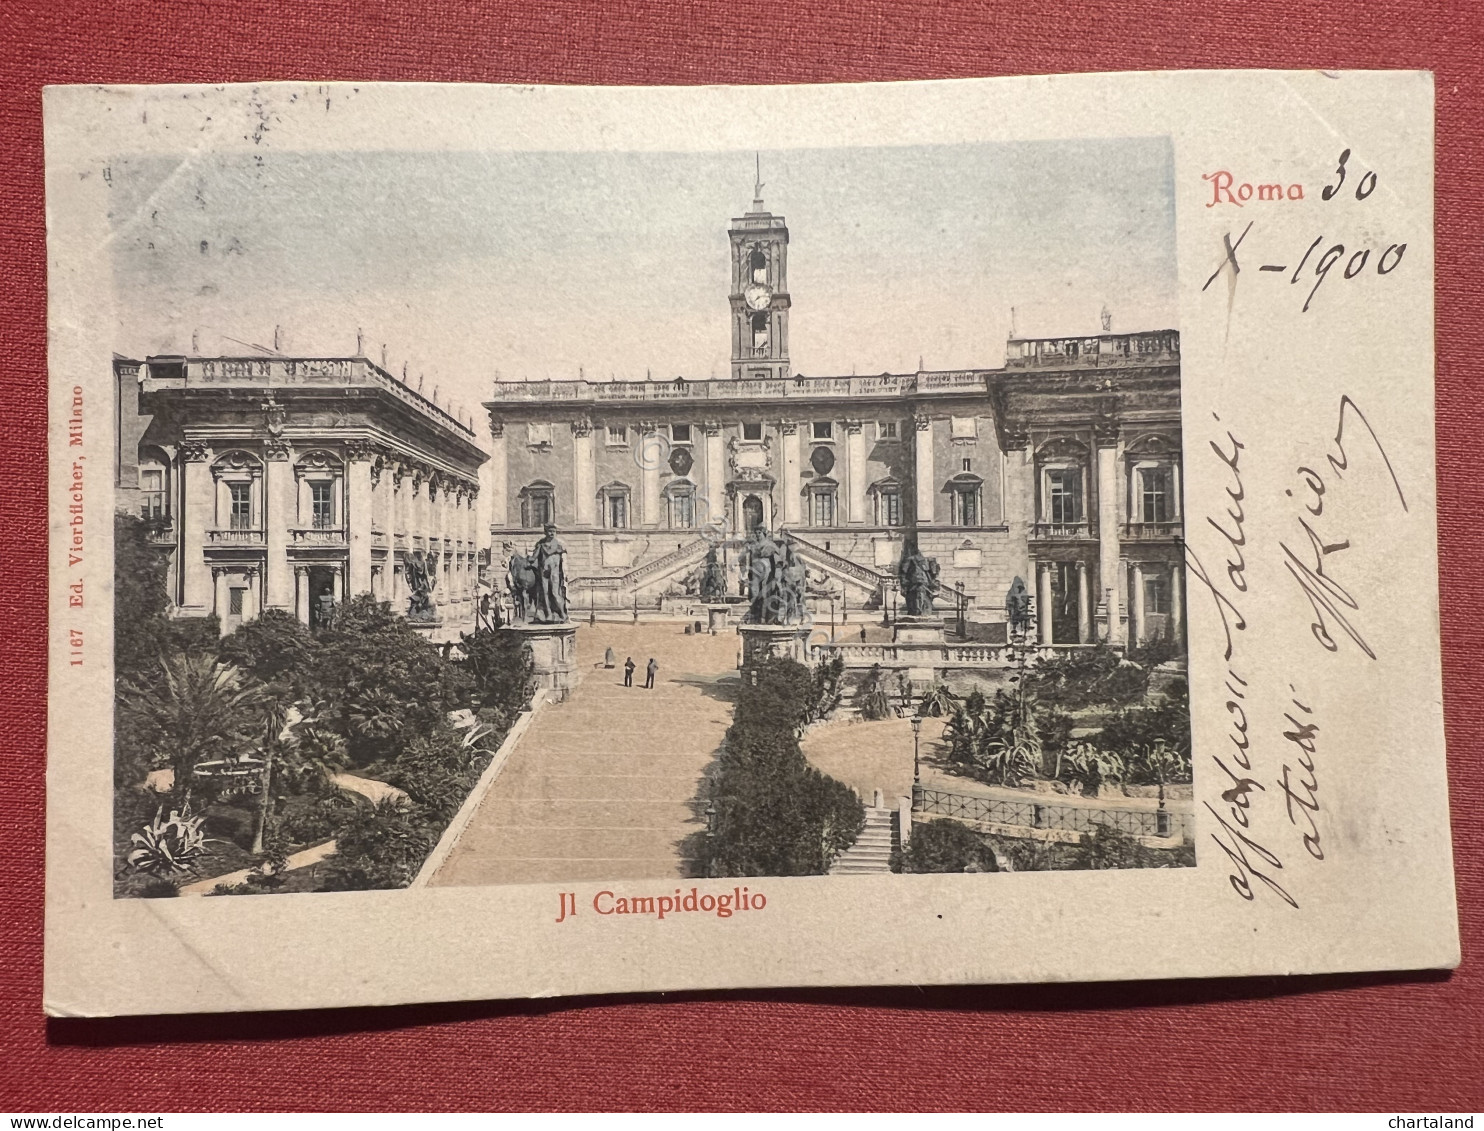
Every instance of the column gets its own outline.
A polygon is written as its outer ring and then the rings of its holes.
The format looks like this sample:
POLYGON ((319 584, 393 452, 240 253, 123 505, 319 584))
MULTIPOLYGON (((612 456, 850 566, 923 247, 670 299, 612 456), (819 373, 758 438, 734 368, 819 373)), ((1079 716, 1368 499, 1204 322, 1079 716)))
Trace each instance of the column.
POLYGON ((576 525, 590 527, 596 525, 595 508, 596 504, 595 461, 593 442, 593 428, 590 420, 580 419, 571 423, 574 443, 574 516, 576 525))
POLYGON ((1099 550, 1099 576, 1101 595, 1106 602, 1107 622, 1107 642, 1114 646, 1123 645, 1125 637, 1120 620, 1120 542, 1118 524, 1118 481, 1116 437, 1104 434, 1097 437, 1098 526, 1099 550))
POLYGON ((916 488, 916 523, 919 527, 934 523, 936 497, 932 425, 931 419, 925 412, 914 416, 915 433, 915 463, 914 476, 916 488))
POLYGON ((1128 647, 1135 648, 1141 644, 1145 629, 1143 571, 1141 563, 1135 562, 1129 566, 1129 608, 1128 647))
POLYGON ((389 479, 387 498, 387 532, 390 550, 395 551, 397 534, 406 535, 406 496, 402 486, 405 480, 405 469, 399 464, 394 463, 388 468, 386 473, 389 479))
POLYGON ((783 521, 785 525, 798 526, 802 522, 801 487, 799 457, 798 424, 792 421, 785 421, 780 424, 782 455, 782 485, 783 521))
POLYGON ((871 518, 867 509, 865 440, 863 422, 859 420, 845 420, 848 482, 847 486, 848 512, 845 521, 858 524, 868 522, 871 518))
POLYGON ((644 526, 655 527, 662 525, 662 516, 660 486, 660 471, 663 453, 667 449, 658 436, 656 423, 650 422, 641 422, 638 440, 638 451, 641 470, 641 498, 642 502, 641 521, 644 526))
POLYGON ((344 573, 344 566, 333 566, 332 581, 332 594, 336 607, 343 602, 345 596, 344 573))
POLYGON ((1037 578, 1038 582, 1037 603, 1038 640, 1042 645, 1049 645, 1053 643, 1053 617, 1052 564, 1047 562, 1038 562, 1037 567, 1037 578))
POLYGON ((211 573, 214 591, 214 602, 212 610, 220 620, 224 631, 226 627, 225 623, 229 607, 229 594, 228 575, 226 570, 221 568, 212 568, 211 573))
POLYGON ((244 604, 243 615, 244 621, 256 619, 260 611, 261 588, 262 584, 260 570, 250 566, 246 571, 248 590, 244 604))
POLYGON ((309 592, 309 572, 307 567, 297 565, 294 569, 296 590, 295 605, 295 614, 300 623, 308 625, 310 617, 309 592))
POLYGON ((703 424, 706 474, 705 495, 707 506, 705 521, 725 524, 726 512, 724 453, 720 424, 709 420, 703 424))
POLYGON ((1185 640, 1184 615, 1183 564, 1178 562, 1171 565, 1169 587, 1171 638, 1178 645, 1183 645, 1185 640))
POLYGON ((185 441, 180 448, 183 465, 183 493, 181 523, 180 565, 182 585, 182 604, 186 609, 199 614, 209 613, 213 604, 212 579, 204 557, 206 531, 215 513, 214 485, 207 462, 209 450, 204 443, 185 441))
POLYGON ((1079 560, 1076 564, 1078 591, 1078 643, 1087 644, 1092 642, 1091 607, 1088 567, 1086 561, 1079 560))
POLYGON ((294 580, 288 560, 289 531, 296 518, 295 486, 290 451, 285 444, 269 443, 264 469, 266 506, 263 518, 266 548, 265 577, 263 582, 265 607, 287 611, 295 607, 294 580))
POLYGON ((373 501, 371 477, 371 451, 366 444, 348 444, 346 448, 346 506, 343 516, 348 552, 350 594, 356 595, 371 592, 371 554, 373 515, 373 501))
POLYGON ((507 501, 508 460, 503 422, 491 415, 490 420, 491 444, 491 456, 488 464, 491 495, 491 511, 490 526, 503 527, 508 524, 507 501))

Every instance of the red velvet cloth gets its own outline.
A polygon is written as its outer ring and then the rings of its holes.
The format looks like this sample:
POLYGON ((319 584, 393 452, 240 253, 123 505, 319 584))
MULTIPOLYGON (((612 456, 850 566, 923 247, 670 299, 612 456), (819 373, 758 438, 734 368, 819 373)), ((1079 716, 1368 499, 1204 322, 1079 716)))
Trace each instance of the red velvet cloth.
POLYGON ((544 3, 124 3, 98 4, 0 2, 0 153, 0 299, 4 307, 5 443, 0 445, 0 763, 0 1110, 623 1108, 1381 1109, 1393 1111, 1484 1108, 1484 999, 1478 952, 1484 940, 1484 775, 1480 724, 1484 570, 1470 544, 1484 529, 1471 453, 1479 453, 1484 221, 1480 203, 1484 64, 1477 3, 1130 0, 1114 3, 840 0, 803 7, 667 0, 548 0, 544 3), (1430 68, 1437 73, 1437 383, 1443 633, 1453 821, 1465 964, 1457 973, 973 989, 741 993, 90 1022, 46 1022, 40 1013, 44 818, 46 292, 40 87, 46 83, 351 79, 585 83, 742 83, 906 79, 1090 70, 1212 67, 1430 68))

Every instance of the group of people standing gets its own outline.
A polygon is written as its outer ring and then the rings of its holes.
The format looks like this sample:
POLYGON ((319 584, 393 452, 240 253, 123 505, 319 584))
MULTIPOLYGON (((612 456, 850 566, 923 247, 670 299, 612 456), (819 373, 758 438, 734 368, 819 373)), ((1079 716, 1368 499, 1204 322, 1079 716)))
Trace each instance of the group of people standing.
MULTIPOLYGON (((642 687, 653 690, 655 677, 659 668, 656 658, 650 657, 646 666, 646 676, 642 687)), ((624 686, 633 687, 633 676, 636 666, 632 657, 627 657, 624 666, 624 686)), ((616 666, 616 655, 611 646, 606 649, 604 663, 605 668, 611 669, 616 666)))

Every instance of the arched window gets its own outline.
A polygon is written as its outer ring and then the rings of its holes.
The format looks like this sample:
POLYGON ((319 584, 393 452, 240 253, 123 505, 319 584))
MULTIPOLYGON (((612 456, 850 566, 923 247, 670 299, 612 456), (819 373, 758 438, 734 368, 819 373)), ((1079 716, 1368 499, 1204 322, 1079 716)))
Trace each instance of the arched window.
POLYGON ((948 481, 947 488, 951 503, 951 521, 953 525, 965 527, 975 527, 983 524, 982 505, 982 478, 970 472, 961 472, 948 481))
POLYGON ((696 527, 696 492, 694 484, 687 479, 678 479, 671 482, 665 489, 668 513, 668 524, 671 529, 690 529, 696 527))
POLYGON ((902 526, 902 494, 900 482, 893 478, 885 478, 872 484, 869 489, 873 502, 875 517, 875 525, 886 527, 902 526))
POLYGON ((769 325, 770 317, 768 313, 764 311, 755 313, 751 317, 752 343, 754 355, 763 357, 767 353, 769 342, 769 325))
POLYGON ((528 485, 519 492, 521 508, 521 524, 525 529, 539 529, 556 522, 555 497, 555 487, 549 482, 538 480, 528 485))
POLYGON ((1088 452, 1086 446, 1072 439, 1058 438, 1043 444, 1036 452, 1038 479, 1038 523, 1041 533, 1063 536, 1076 536, 1083 532, 1087 522, 1086 514, 1088 452))
POLYGON ((343 513, 343 463, 337 455, 327 451, 312 451, 299 458, 295 465, 295 474, 298 485, 299 526, 322 530, 334 529, 341 525, 343 513))
POLYGON ((611 529, 627 529, 630 525, 630 490, 628 486, 617 481, 600 489, 598 494, 602 526, 611 529))
POLYGON ((750 281, 755 284, 767 284, 767 256, 761 243, 753 243, 748 261, 750 281))
POLYGON ((809 500, 809 524, 814 527, 832 527, 836 525, 838 484, 833 480, 826 477, 818 477, 810 483, 808 490, 809 500))
POLYGON ((215 490, 216 529, 234 531, 251 531, 261 529, 262 515, 261 487, 262 483, 262 463, 254 454, 240 450, 232 450, 221 455, 211 464, 215 490))
POLYGON ((1177 442, 1162 434, 1147 434, 1130 443, 1125 450, 1128 480, 1127 508, 1130 533, 1135 536, 1169 534, 1168 525, 1179 521, 1181 513, 1180 502, 1179 452, 1177 442))

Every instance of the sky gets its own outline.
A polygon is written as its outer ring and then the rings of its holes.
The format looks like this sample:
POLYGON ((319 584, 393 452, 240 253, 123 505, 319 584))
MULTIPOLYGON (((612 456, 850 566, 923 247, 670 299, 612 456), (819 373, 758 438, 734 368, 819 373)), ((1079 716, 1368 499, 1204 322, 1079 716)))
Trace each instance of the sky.
POLYGON ((999 366, 1012 323, 1022 337, 1096 333, 1106 304, 1116 332, 1177 327, 1172 151, 1166 137, 901 147, 693 153, 637 152, 267 153, 114 160, 109 169, 118 353, 192 352, 247 355, 272 344, 276 325, 288 354, 349 355, 362 331, 367 355, 379 361, 384 343, 390 369, 476 418, 494 379, 726 377, 729 372, 729 223, 752 206, 755 159, 761 162, 765 206, 789 224, 790 349, 795 372, 818 376, 999 366))

